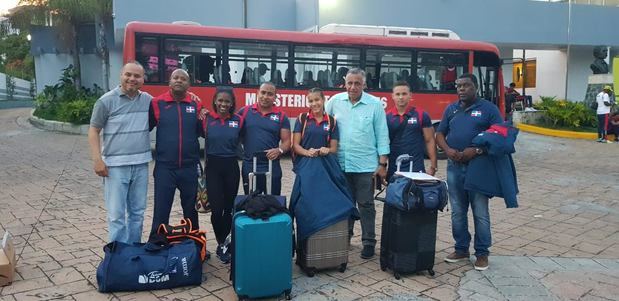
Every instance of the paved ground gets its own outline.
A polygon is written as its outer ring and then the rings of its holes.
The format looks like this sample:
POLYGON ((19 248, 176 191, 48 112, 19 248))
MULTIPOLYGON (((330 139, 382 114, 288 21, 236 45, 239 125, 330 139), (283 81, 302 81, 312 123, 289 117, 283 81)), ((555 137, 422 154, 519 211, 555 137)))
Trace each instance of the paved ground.
MULTIPOLYGON (((358 234, 353 240, 348 270, 343 274, 336 271, 322 273, 313 278, 305 277, 295 266, 293 296, 297 300, 433 300, 619 300, 619 169, 619 144, 606 145, 587 141, 552 138, 521 133, 515 157, 520 183, 520 208, 507 210, 501 198, 491 201, 493 243, 490 269, 484 272, 473 271, 471 263, 447 264, 441 260, 452 248, 449 213, 439 213, 437 252, 434 278, 424 275, 413 275, 397 280, 390 274, 381 271, 377 259, 363 260, 359 258, 360 240, 358 234)), ((92 173, 86 137, 45 132, 34 128, 27 123, 28 109, 0 110, 0 233, 8 230, 15 235, 18 253, 17 282, 0 289, 0 300, 205 300, 233 300, 235 296, 228 280, 228 267, 214 259, 204 266, 205 280, 200 287, 135 293, 97 294, 95 274, 107 236, 101 185, 101 180, 92 173)), ((292 184, 290 162, 286 160, 284 192, 289 194, 292 184)), ((208 217, 201 216, 201 226, 209 230, 209 241, 214 241, 208 217)), ((145 229, 150 227, 152 202, 147 210, 145 229)), ((175 206, 172 220, 179 219, 180 207, 175 206)), ((440 162, 440 176, 444 176, 445 162, 440 162)), ((208 247, 213 253, 215 245, 211 242, 208 247)), ((152 200, 152 183, 148 200, 152 200)), ((382 213, 382 206, 378 203, 377 210, 382 213)))

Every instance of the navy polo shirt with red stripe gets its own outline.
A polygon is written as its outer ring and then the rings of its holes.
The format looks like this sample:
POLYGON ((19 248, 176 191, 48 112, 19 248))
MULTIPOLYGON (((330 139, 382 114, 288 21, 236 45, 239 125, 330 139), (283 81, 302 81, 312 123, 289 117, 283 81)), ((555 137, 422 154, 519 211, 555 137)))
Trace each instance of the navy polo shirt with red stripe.
POLYGON ((308 113, 304 133, 303 130, 303 125, 300 118, 298 118, 294 128, 294 133, 303 133, 301 140, 300 146, 306 149, 315 148, 313 149, 318 149, 322 147, 329 147, 329 140, 339 140, 339 135, 336 121, 334 125, 330 126, 328 116, 324 113, 322 121, 318 123, 312 113, 308 113))
POLYGON ((157 127, 156 140, 156 162, 160 163, 173 167, 182 167, 195 166, 199 160, 199 146, 198 137, 203 136, 202 127, 202 122, 198 119, 198 115, 202 107, 201 103, 191 100, 189 95, 177 102, 169 91, 156 97, 152 100, 149 112, 150 117, 149 119, 150 129, 157 127))
MULTIPOLYGON (((250 167, 254 153, 263 151, 279 147, 281 129, 290 129, 290 121, 286 114, 278 107, 273 107, 271 112, 263 114, 258 110, 257 104, 242 107, 237 114, 243 118, 242 141, 244 152, 243 159, 245 168, 250 167)), ((275 160, 274 168, 273 172, 275 177, 282 174, 278 164, 279 160, 275 160)), ((260 171, 266 171, 266 162, 259 161, 259 165, 260 171)))
MULTIPOLYGON (((428 128, 432 127, 432 122, 430 117, 424 110, 423 116, 419 116, 418 110, 411 108, 407 109, 405 113, 400 115, 395 107, 386 113, 386 118, 391 140, 390 141, 389 168, 388 173, 391 174, 396 170, 395 162, 397 157, 403 154, 407 154, 413 157, 413 171, 425 171, 424 165, 425 141, 423 134, 423 128, 428 128)), ((402 165, 401 171, 409 171, 409 164, 407 163, 402 165)))
POLYGON ((471 145, 473 138, 494 124, 502 123, 503 119, 496 105, 486 100, 481 99, 477 99, 472 105, 465 109, 462 106, 461 101, 457 101, 449 105, 445 110, 440 124, 437 131, 445 135, 448 146, 460 152, 471 145))
POLYGON ((241 117, 237 114, 232 114, 225 118, 214 112, 210 112, 206 119, 207 127, 207 154, 220 157, 237 157, 237 151, 240 140, 240 135, 243 124, 241 117))

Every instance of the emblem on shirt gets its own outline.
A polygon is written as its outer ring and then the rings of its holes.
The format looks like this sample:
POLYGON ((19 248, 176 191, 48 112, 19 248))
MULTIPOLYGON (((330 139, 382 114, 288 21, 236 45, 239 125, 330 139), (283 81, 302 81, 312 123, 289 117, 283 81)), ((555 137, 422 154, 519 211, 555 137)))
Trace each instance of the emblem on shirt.
POLYGON ((409 124, 417 124, 417 119, 416 117, 412 117, 408 119, 407 122, 409 124))
POLYGON ((239 124, 237 121, 229 121, 228 124, 229 127, 232 128, 238 128, 239 124))
POLYGON ((474 110, 471 112, 471 116, 474 117, 480 117, 482 116, 482 112, 478 110, 474 110))
POLYGON ((329 131, 329 125, 328 124, 324 124, 323 127, 324 131, 329 131))
POLYGON ((279 116, 274 114, 272 115, 270 115, 270 120, 277 122, 279 122, 279 116))
POLYGON ((186 107, 186 112, 189 113, 195 113, 195 108, 191 106, 187 106, 189 107, 186 107))

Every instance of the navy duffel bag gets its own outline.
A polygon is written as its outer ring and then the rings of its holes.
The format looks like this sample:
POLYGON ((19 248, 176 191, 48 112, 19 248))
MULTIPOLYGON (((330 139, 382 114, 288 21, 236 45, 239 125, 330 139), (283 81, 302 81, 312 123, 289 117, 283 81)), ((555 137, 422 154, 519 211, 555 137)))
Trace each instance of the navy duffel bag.
POLYGON ((190 239, 177 244, 159 244, 151 242, 144 244, 129 244, 118 242, 109 243, 104 247, 105 257, 97 269, 97 280, 100 292, 134 291, 166 289, 192 285, 199 285, 202 280, 202 263, 195 243, 190 239))
POLYGON ((433 210, 438 210, 442 211, 448 201, 447 184, 443 181, 416 181, 404 176, 394 175, 386 189, 386 195, 385 202, 390 205, 404 211, 433 210))

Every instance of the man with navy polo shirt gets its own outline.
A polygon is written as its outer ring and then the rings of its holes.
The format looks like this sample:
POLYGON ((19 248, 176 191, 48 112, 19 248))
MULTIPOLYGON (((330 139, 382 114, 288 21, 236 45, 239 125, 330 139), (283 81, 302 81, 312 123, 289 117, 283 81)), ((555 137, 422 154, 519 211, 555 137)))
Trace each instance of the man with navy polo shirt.
POLYGON ((170 90, 152 100, 149 114, 150 118, 149 122, 151 130, 157 126, 156 141, 156 153, 154 173, 154 206, 153 221, 150 236, 156 234, 157 228, 161 223, 168 224, 176 189, 180 190, 181 205, 184 217, 190 219, 195 229, 199 228, 198 215, 195 206, 197 191, 198 166, 200 149, 198 137, 203 135, 203 126, 198 116, 202 106, 200 102, 193 99, 192 95, 188 92, 189 86, 189 75, 184 69, 177 69, 172 72, 169 83, 170 90))
MULTIPOLYGON (((375 253, 375 220, 376 212, 374 202, 374 189, 373 180, 376 176, 380 179, 386 179, 388 155, 390 151, 388 131, 385 112, 382 103, 375 97, 362 91, 366 83, 365 71, 359 68, 353 68, 348 71, 345 77, 345 87, 347 91, 337 94, 330 98, 325 107, 326 112, 338 119, 339 131, 338 160, 345 175, 354 200, 359 208, 362 232, 362 240, 363 248, 361 254, 362 259, 368 259, 373 257, 375 253)), ((349 237, 353 236, 354 220, 349 221, 349 237)))
MULTIPOLYGON (((424 165, 424 148, 427 152, 431 163, 427 173, 433 176, 437 169, 437 164, 436 147, 434 129, 429 115, 420 108, 412 106, 410 106, 411 99, 410 85, 405 81, 397 81, 392 88, 392 98, 395 106, 391 110, 387 112, 387 123, 389 130, 390 145, 389 164, 388 168, 387 179, 390 179, 396 170, 396 160, 399 155, 406 154, 412 156, 413 171, 427 172, 424 165)), ((405 162, 401 167, 402 171, 408 171, 411 162, 405 162)))
POLYGON ((447 178, 449 189, 449 197, 451 206, 452 232, 455 242, 455 250, 444 259, 448 262, 456 262, 469 259, 469 247, 471 236, 468 230, 467 214, 469 205, 472 208, 475 228, 474 245, 476 260, 474 266, 476 270, 484 270, 488 268, 488 257, 491 244, 491 227, 488 206, 488 197, 480 193, 465 190, 464 185, 468 163, 472 159, 477 156, 484 155, 485 150, 471 146, 473 138, 494 124, 502 123, 502 118, 497 107, 488 101, 478 98, 477 93, 478 84, 477 79, 474 75, 466 73, 458 77, 456 84, 459 100, 449 105, 444 112, 441 122, 437 130, 436 139, 437 143, 445 152, 448 157, 447 178))
MULTIPOLYGON (((281 195, 281 181, 282 173, 279 161, 280 157, 285 153, 290 150, 291 144, 290 122, 286 114, 274 105, 277 92, 275 85, 271 82, 265 82, 260 85, 257 95, 257 102, 252 105, 248 105, 240 109, 238 113, 242 118, 244 125, 242 131, 242 142, 244 150, 242 170, 242 178, 244 191, 247 195, 250 189, 248 175, 252 171, 253 159, 254 154, 260 152, 265 152, 267 159, 273 161, 273 169, 271 190, 271 194, 276 195, 281 195)), ((266 192, 266 182, 264 177, 258 177, 256 181, 258 192, 266 192)), ((265 172, 268 167, 268 163, 265 159, 258 158, 257 172, 265 172)))

